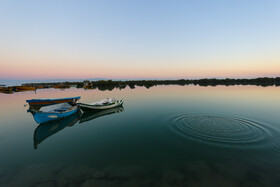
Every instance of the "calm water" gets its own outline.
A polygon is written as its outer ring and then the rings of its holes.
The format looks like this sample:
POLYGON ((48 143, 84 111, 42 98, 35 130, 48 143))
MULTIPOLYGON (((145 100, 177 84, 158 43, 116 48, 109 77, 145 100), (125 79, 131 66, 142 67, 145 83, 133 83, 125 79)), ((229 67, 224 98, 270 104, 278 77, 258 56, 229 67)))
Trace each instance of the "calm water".
POLYGON ((0 133, 0 186, 125 186, 129 187, 134 186, 280 186, 280 87, 234 86, 201 87, 195 86, 159 86, 148 89, 142 88, 105 91, 77 89, 73 88, 65 90, 43 89, 36 92, 24 92, 12 94, 1 94, 0 133), (109 97, 121 98, 125 101, 123 107, 97 113, 85 113, 81 115, 73 115, 66 119, 53 122, 47 125, 37 125, 31 114, 27 112, 29 106, 25 106, 25 99, 55 97, 67 97, 70 96, 82 96, 81 102, 91 102, 109 97))

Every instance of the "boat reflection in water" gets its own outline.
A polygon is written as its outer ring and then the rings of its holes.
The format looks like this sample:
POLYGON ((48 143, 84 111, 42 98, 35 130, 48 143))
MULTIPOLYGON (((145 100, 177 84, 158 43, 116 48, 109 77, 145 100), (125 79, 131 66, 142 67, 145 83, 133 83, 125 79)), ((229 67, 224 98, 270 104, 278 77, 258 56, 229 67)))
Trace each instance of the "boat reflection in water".
POLYGON ((80 113, 79 112, 65 118, 48 122, 44 123, 42 123, 35 129, 33 138, 34 142, 34 149, 37 149, 37 146, 44 140, 54 134, 58 132, 66 127, 71 127, 76 124, 79 120, 80 113))
POLYGON ((68 117, 57 120, 51 121, 46 123, 42 123, 35 129, 33 138, 34 142, 34 149, 37 149, 38 145, 43 141, 54 134, 60 131, 66 127, 71 127, 77 123, 77 122, 81 123, 89 121, 97 118, 103 116, 121 112, 124 111, 123 107, 115 107, 117 108, 113 108, 105 110, 101 110, 87 111, 82 114, 80 113, 82 112, 78 112, 68 117))
POLYGON ((125 109, 121 106, 113 108, 110 109, 102 110, 90 110, 86 111, 81 115, 79 123, 81 123, 89 121, 97 118, 103 116, 112 114, 117 113, 123 112, 124 110, 125 109))

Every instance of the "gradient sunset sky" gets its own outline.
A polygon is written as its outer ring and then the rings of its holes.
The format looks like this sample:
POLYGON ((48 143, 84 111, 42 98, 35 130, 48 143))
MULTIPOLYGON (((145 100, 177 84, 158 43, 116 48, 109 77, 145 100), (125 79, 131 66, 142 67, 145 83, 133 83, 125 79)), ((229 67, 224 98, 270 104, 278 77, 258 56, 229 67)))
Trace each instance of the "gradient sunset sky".
POLYGON ((280 0, 137 0, 102 0, 94 1, 64 0, 0 0, 0 79, 53 79, 57 78, 82 79, 92 78, 133 79, 143 78, 148 79, 163 79, 221 77, 247 77, 280 76, 280 0))

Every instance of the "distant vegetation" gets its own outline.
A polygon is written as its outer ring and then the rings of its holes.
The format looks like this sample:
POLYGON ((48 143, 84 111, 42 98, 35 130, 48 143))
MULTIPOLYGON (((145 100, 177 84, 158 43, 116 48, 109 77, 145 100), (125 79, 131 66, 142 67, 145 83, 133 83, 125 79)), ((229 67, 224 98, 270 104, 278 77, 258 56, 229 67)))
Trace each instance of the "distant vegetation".
POLYGON ((264 78, 246 79, 228 79, 230 78, 224 79, 190 79, 168 80, 140 80, 118 81, 109 80, 89 81, 88 80, 81 82, 69 82, 47 83, 34 83, 24 84, 21 86, 28 86, 44 88, 51 88, 63 85, 67 88, 71 86, 74 87, 88 89, 111 90, 115 88, 122 89, 126 88, 127 86, 133 89, 137 86, 149 88, 154 86, 161 85, 190 85, 209 86, 226 85, 224 86, 243 85, 253 85, 266 87, 267 86, 280 86, 280 77, 273 78, 263 77, 264 78))

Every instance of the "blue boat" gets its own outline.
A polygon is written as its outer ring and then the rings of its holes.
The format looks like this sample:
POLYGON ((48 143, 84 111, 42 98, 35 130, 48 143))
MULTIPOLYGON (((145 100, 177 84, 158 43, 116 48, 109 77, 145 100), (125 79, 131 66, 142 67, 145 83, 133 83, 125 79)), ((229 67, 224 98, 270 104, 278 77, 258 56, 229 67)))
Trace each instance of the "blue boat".
POLYGON ((31 106, 29 107, 38 108, 45 106, 56 104, 63 103, 69 103, 70 105, 74 105, 81 97, 78 96, 78 97, 59 98, 55 99, 54 98, 42 99, 36 99, 26 100, 26 102, 31 106))
POLYGON ((77 112, 78 110, 78 106, 73 106, 67 103, 61 103, 52 105, 42 107, 37 111, 36 112, 32 111, 33 116, 36 122, 40 124, 41 123, 46 123, 46 122, 55 120, 67 117, 77 112))
POLYGON ((56 120, 41 124, 35 129, 33 138, 34 142, 34 149, 37 149, 38 145, 43 141, 49 137, 60 131, 66 127, 71 127, 76 124, 79 120, 79 112, 62 119, 56 120))

